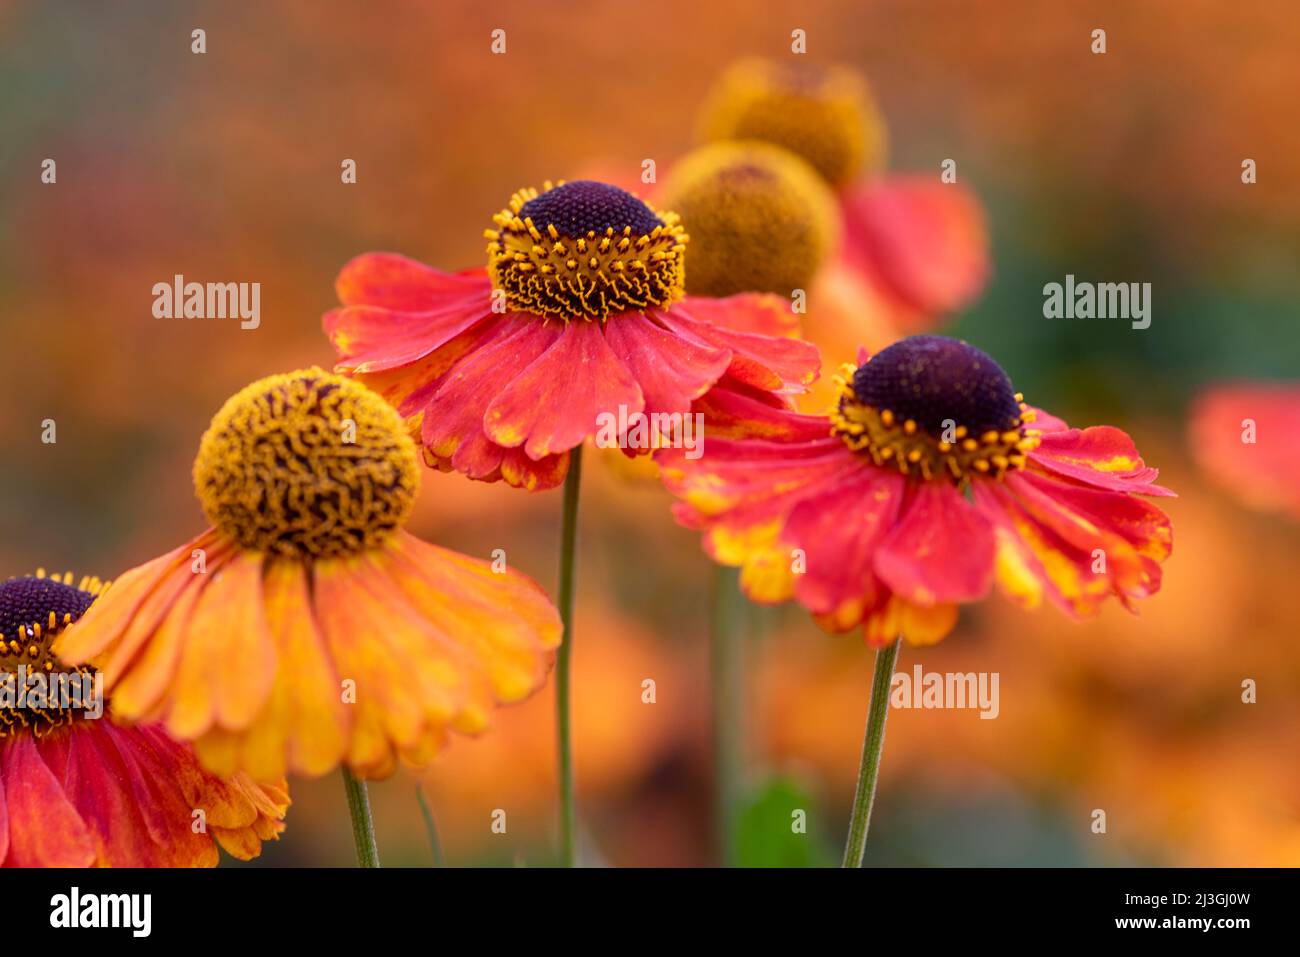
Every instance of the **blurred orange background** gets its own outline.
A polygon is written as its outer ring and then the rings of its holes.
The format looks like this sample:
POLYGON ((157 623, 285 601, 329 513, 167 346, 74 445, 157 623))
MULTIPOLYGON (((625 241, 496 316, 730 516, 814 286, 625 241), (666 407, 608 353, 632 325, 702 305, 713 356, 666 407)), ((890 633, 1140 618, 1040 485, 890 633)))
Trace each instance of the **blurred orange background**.
MULTIPOLYGON (((1289 593, 1300 574, 1300 521, 1253 513, 1195 469, 1184 438, 1186 405, 1201 386, 1222 378, 1273 379, 1300 374, 1300 230, 1299 23, 1292 3, 1153 0, 1139 4, 905 2, 704 4, 685 0, 554 8, 534 3, 303 3, 0 3, 0 438, 0 577, 48 568, 112 576, 195 534, 204 525, 188 477, 199 437, 223 399, 256 377, 334 358, 319 328, 339 266, 360 251, 391 249, 451 270, 484 262, 482 230, 515 189, 605 165, 631 180, 651 157, 664 169, 693 145, 694 109, 720 70, 740 55, 788 56, 791 29, 807 30, 809 60, 857 66, 868 77, 890 127, 890 169, 933 172, 950 156, 989 211, 995 277, 985 297, 950 329, 994 354, 1030 400, 1082 424, 1107 421, 1127 429, 1171 489, 1176 548, 1161 591, 1136 618, 1115 607, 1083 625, 993 601, 964 613, 957 631, 936 649, 904 649, 899 668, 1001 673, 1001 716, 985 722, 973 711, 896 711, 891 718, 868 864, 1300 864, 1300 608, 1289 593), (1152 328, 1043 320, 1041 287, 1066 275, 1154 284, 1152 328), (261 282, 261 328, 242 331, 234 321, 154 319, 152 286, 178 273, 193 281, 261 282), (1107 29, 1108 53, 1090 53, 1090 31, 1107 29), (1257 161, 1258 184, 1241 183, 1242 159, 1257 161), (491 54, 491 30, 506 29, 507 53, 491 54), (40 182, 43 159, 57 160, 57 183, 40 182), (342 160, 356 160, 357 183, 340 183, 342 160), (207 53, 190 53, 194 28, 206 30, 207 53), (1258 682, 1258 704, 1241 703, 1246 678, 1258 682), (1092 833, 1092 810, 1107 811, 1107 834, 1092 833), (41 442, 44 419, 57 422, 57 444, 41 442)), ((710 569, 694 535, 672 524, 667 494, 590 456, 582 502, 575 677, 577 771, 584 840, 593 860, 620 865, 712 864, 707 636, 710 569)), ((824 636, 794 607, 748 613, 745 861, 831 864, 847 820, 870 684, 871 654, 855 636, 824 636), (793 807, 808 811, 808 835, 788 837, 793 807)), ((450 865, 549 863, 555 842, 553 703, 549 687, 476 740, 460 739, 422 776, 450 865), (507 811, 506 834, 491 831, 494 810, 507 811)), ((482 558, 503 547, 511 564, 554 588, 561 500, 427 472, 413 532, 482 558)), ((343 790, 334 777, 296 783, 288 831, 260 863, 334 865, 352 862, 343 790)), ((432 860, 409 772, 371 788, 384 863, 424 866, 432 860)))

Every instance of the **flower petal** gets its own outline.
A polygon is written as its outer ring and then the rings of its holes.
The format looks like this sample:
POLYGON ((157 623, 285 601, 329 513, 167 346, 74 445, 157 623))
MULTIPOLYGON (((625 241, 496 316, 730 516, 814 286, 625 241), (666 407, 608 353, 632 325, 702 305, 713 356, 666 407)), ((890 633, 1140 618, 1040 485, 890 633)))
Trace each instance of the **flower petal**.
MULTIPOLYGON (((288 770, 315 777, 337 767, 346 750, 350 713, 341 700, 341 685, 314 616, 306 568, 298 561, 278 559, 267 562, 264 583, 267 625, 277 652, 277 676, 268 704, 243 737, 237 765, 258 780, 277 780, 288 770)), ((209 767, 228 776, 237 768, 209 767)))
POLYGON ((371 552, 347 558, 329 559, 316 562, 315 610, 342 680, 354 682, 355 696, 352 742, 346 760, 359 775, 381 778, 392 770, 395 754, 430 753, 442 742, 446 729, 479 730, 485 722, 491 696, 481 666, 416 609, 385 572, 381 558, 371 552))
POLYGON ((865 642, 871 647, 880 648, 886 647, 901 638, 914 647, 936 644, 949 634, 957 621, 957 606, 953 604, 938 604, 924 607, 913 605, 896 595, 891 596, 864 621, 863 634, 865 642))
POLYGON ((183 558, 187 560, 192 546, 202 547, 196 540, 124 573, 95 601, 74 627, 67 629, 55 640, 54 651, 66 663, 76 665, 111 651, 119 644, 140 607, 162 578, 169 574, 183 558))
POLYGON ((377 373, 405 367, 426 357, 450 341, 493 315, 486 292, 483 301, 469 297, 442 305, 438 309, 415 312, 403 312, 372 306, 353 306, 332 310, 323 317, 323 329, 338 353, 336 371, 349 374, 377 373))
POLYGON ((922 607, 975 600, 985 596, 992 582, 995 556, 994 538, 990 522, 968 504, 952 483, 940 480, 920 483, 902 512, 901 519, 881 545, 875 557, 875 571, 893 592, 910 604, 922 607))
POLYGON ((560 618, 542 590, 532 581, 516 571, 493 572, 491 565, 423 542, 407 533, 399 533, 378 558, 388 575, 396 582, 412 605, 484 668, 498 702, 516 702, 543 685, 549 665, 548 651, 559 646, 562 630, 560 618))
POLYGON ((264 554, 246 551, 237 553, 220 572, 211 574, 196 601, 182 640, 183 644, 173 683, 166 723, 171 734, 183 739, 194 739, 215 724, 228 729, 244 729, 255 719, 267 700, 275 677, 276 655, 266 624, 262 585, 264 554))
POLYGON ((742 293, 726 297, 716 298, 687 296, 681 302, 682 309, 697 320, 728 329, 772 337, 798 337, 800 330, 798 317, 793 311, 790 300, 782 296, 768 293, 742 293))
POLYGON ((799 501, 792 509, 781 533, 781 542, 804 550, 806 570, 796 578, 795 593, 801 604, 817 615, 833 615, 841 631, 858 624, 866 607, 874 604, 880 584, 872 570, 875 552, 896 521, 904 493, 904 477, 884 470, 860 468, 847 472, 839 482, 799 501))
POLYGON ((553 344, 500 392, 488 407, 482 426, 495 443, 509 447, 523 446, 528 455, 535 459, 572 449, 596 431, 600 413, 616 413, 621 406, 630 414, 644 410, 645 399, 634 377, 610 347, 599 322, 575 321, 568 323, 553 344))
POLYGON ((844 199, 846 257, 851 264, 869 271, 906 304, 928 315, 951 313, 970 303, 984 287, 991 271, 985 215, 975 195, 961 185, 941 183, 928 176, 890 176, 848 193, 844 199))
POLYGON ((1108 582, 1107 591, 1129 601, 1148 597, 1160 588, 1160 564, 1172 552, 1172 529, 1168 516, 1154 505, 1131 495, 1087 488, 1055 479, 1025 473, 1008 476, 1007 485, 1023 509, 1043 527, 1049 529, 1063 542, 1076 549, 1082 575, 1100 576, 1108 582))
POLYGON ((1252 507, 1268 510, 1285 510, 1300 517, 1300 441, 1300 385, 1290 383, 1242 382, 1217 385, 1198 396, 1189 417, 1189 437, 1197 464, 1225 488, 1252 507))
POLYGON ((187 621, 194 602, 208 578, 194 571, 196 550, 202 551, 207 575, 218 574, 234 554, 235 544, 214 530, 207 530, 186 546, 173 553, 175 559, 165 570, 161 570, 154 588, 138 607, 127 625, 121 641, 99 663, 107 688, 115 690, 115 706, 120 682, 124 675, 160 670, 169 678, 174 670, 175 656, 167 642, 157 640, 168 624, 187 621))
POLYGON ((119 749, 126 756, 128 743, 131 755, 140 768, 137 777, 144 781, 162 780, 179 789, 187 809, 201 809, 210 835, 231 855, 243 861, 260 854, 262 841, 277 838, 284 828, 283 819, 290 803, 285 782, 257 784, 241 773, 224 780, 205 771, 198 765, 190 749, 168 736, 161 725, 148 724, 131 727, 134 736, 117 738, 119 749))
POLYGON ((536 491, 554 488, 562 484, 568 471, 570 457, 568 452, 548 456, 535 460, 531 459, 522 448, 505 449, 502 459, 500 472, 502 479, 512 486, 530 491, 536 491))
POLYGON ((95 861, 95 845, 90 832, 39 753, 37 743, 30 735, 20 734, 6 738, 0 751, 9 826, 9 849, 4 865, 16 867, 87 867, 95 861))
MULTIPOLYGON (((688 298, 664 311, 651 314, 663 325, 683 338, 704 345, 726 348, 733 354, 727 374, 748 385, 767 391, 787 393, 802 393, 819 375, 821 363, 820 353, 813 344, 796 339, 751 333, 712 323, 692 312, 692 304, 700 302, 688 298)), ((746 303, 759 294, 744 294, 728 299, 734 303, 746 303)), ((711 312, 716 310, 708 309, 698 313, 711 312)))
POLYGON ((346 263, 336 279, 335 288, 340 302, 345 305, 369 305, 400 311, 416 311, 428 309, 444 299, 481 291, 485 284, 490 288, 490 282, 484 267, 457 274, 446 273, 396 253, 377 252, 359 255, 346 263))
POLYGON ((484 429, 484 413, 511 381, 532 361, 543 354, 561 335, 560 327, 523 316, 510 315, 495 324, 492 338, 454 365, 440 381, 424 412, 420 441, 435 456, 455 466, 459 455, 459 467, 472 478, 488 479, 495 475, 502 462, 500 445, 492 441, 484 429))
POLYGON ((754 438, 794 442, 821 440, 830 436, 830 424, 824 416, 800 414, 787 407, 784 399, 771 393, 753 389, 728 378, 694 403, 693 411, 703 413, 709 438, 754 438))
MULTIPOLYGON (((115 715, 134 721, 165 715, 166 694, 172 685, 180 660, 193 611, 203 590, 234 554, 233 544, 228 543, 221 550, 212 552, 204 573, 195 573, 189 565, 172 573, 183 587, 139 654, 123 665, 117 652, 108 660, 104 668, 106 687, 112 694, 115 715)), ((136 629, 134 620, 130 627, 136 629)))
POLYGON ((611 349, 624 363, 640 386, 645 399, 645 412, 687 412, 693 400, 704 394, 725 372, 731 360, 730 351, 680 338, 640 313, 632 312, 620 316, 607 324, 606 337, 611 349))
POLYGON ((1132 439, 1120 429, 1110 426, 1097 426, 1084 429, 1068 429, 1044 433, 1038 448, 1029 454, 1030 460, 1039 467, 1096 487, 1137 494, 1173 497, 1174 493, 1153 483, 1159 470, 1146 467, 1132 439))

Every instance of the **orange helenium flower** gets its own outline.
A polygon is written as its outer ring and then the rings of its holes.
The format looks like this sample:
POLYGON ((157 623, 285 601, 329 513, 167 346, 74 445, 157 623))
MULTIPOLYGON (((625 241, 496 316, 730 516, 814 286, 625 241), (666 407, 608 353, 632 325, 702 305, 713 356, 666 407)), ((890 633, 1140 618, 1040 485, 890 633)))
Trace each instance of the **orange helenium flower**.
POLYGON ((0 863, 4 866, 82 867, 216 866, 219 846, 244 861, 258 855, 263 840, 278 839, 289 800, 285 783, 257 785, 242 773, 226 782, 202 770, 191 749, 173 739, 157 723, 122 727, 110 717, 111 701, 103 711, 90 710, 90 694, 64 699, 53 693, 59 679, 92 682, 94 669, 70 667, 51 652, 52 641, 77 621, 103 589, 98 579, 47 578, 39 574, 0 582, 0 687, 6 697, 0 707, 0 863), (40 698, 36 700, 34 674, 42 675, 40 698), (196 811, 202 811, 203 828, 195 829, 196 811))
POLYGON ((869 644, 885 645, 901 635, 916 644, 938 641, 954 626, 957 604, 982 599, 995 578, 1006 593, 1025 606, 1037 606, 1045 596, 1073 616, 1089 615, 1111 594, 1128 607, 1159 589, 1162 561, 1170 554, 1172 533, 1167 515, 1136 495, 1167 496, 1125 433, 1109 426, 1077 429, 1025 405, 999 366, 986 354, 959 340, 916 335, 846 368, 838 403, 829 416, 802 415, 752 396, 715 389, 699 406, 733 438, 709 438, 703 457, 691 462, 677 449, 656 454, 668 488, 680 497, 678 518, 705 531, 705 547, 718 562, 742 567, 742 586, 755 601, 773 602, 796 598, 829 630, 845 631, 861 624, 869 644))
POLYGON ((1261 509, 1286 511, 1300 517, 1300 441, 1300 384, 1255 382, 1218 385, 1203 392, 1196 401, 1189 418, 1189 437, 1197 463, 1223 487, 1250 505, 1261 509))
POLYGON ((413 764, 425 764, 452 730, 473 734, 486 728, 493 705, 522 699, 542 685, 561 634, 558 616, 542 591, 524 575, 421 542, 402 529, 420 481, 417 451, 395 411, 359 383, 314 368, 256 381, 225 403, 203 438, 194 469, 196 492, 213 527, 169 553, 125 573, 63 640, 58 652, 73 664, 95 659, 124 719, 162 721, 173 735, 193 742, 204 765, 224 775, 241 768, 262 780, 291 771, 317 776, 345 761, 360 776, 390 774, 398 756, 413 764))
POLYGON ((987 232, 982 209, 975 195, 958 182, 943 182, 935 175, 883 175, 887 137, 883 119, 863 79, 853 69, 747 58, 726 69, 701 110, 701 134, 708 140, 757 140, 778 145, 803 158, 817 170, 838 195, 843 229, 840 257, 830 268, 855 282, 851 299, 861 311, 863 299, 880 304, 900 327, 916 331, 970 302, 982 290, 990 272, 987 232))
POLYGON ((343 307, 325 315, 323 325, 339 355, 338 371, 360 377, 393 404, 420 438, 429 465, 534 490, 560 485, 567 471, 569 451, 597 432, 601 413, 688 413, 691 402, 724 377, 774 392, 800 391, 815 378, 820 360, 808 343, 746 331, 771 322, 742 315, 790 307, 777 297, 749 294, 714 300, 683 295, 686 236, 674 213, 659 213, 623 189, 593 181, 578 181, 516 193, 487 232, 489 267, 450 275, 393 254, 369 253, 346 264, 335 285, 343 307))

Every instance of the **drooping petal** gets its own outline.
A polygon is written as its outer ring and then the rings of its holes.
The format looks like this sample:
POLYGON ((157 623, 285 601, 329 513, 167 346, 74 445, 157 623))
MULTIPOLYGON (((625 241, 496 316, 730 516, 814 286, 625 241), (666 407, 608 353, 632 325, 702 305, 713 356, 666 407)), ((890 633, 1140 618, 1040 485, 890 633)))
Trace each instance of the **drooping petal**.
POLYGON ((1160 562, 1170 553, 1171 533, 1168 518, 1156 507, 1130 495, 1085 487, 1048 477, 1020 473, 1009 475, 1004 483, 976 483, 975 503, 998 530, 998 580, 1004 591, 1015 600, 1032 608, 1045 596, 1073 617, 1086 617, 1096 613, 1102 602, 1112 594, 1132 609, 1135 600, 1153 595, 1160 585, 1160 562))
POLYGON ((209 834, 231 855, 243 861, 259 855, 262 841, 276 839, 284 828, 284 818, 290 802, 284 781, 256 783, 241 772, 228 778, 220 778, 202 769, 189 748, 171 738, 160 725, 146 724, 123 730, 130 733, 115 737, 119 751, 137 766, 133 779, 141 782, 164 781, 167 787, 178 789, 187 809, 201 810, 209 834))
POLYGON ((505 447, 523 446, 529 457, 536 459, 573 449, 596 431, 601 413, 616 415, 621 407, 629 415, 643 411, 645 400, 638 382, 611 348, 598 322, 575 321, 568 323, 553 344, 516 377, 490 403, 483 418, 483 427, 494 442, 505 447))
POLYGON ((799 443, 787 443, 752 440, 711 439, 706 442, 703 457, 694 457, 683 449, 663 449, 656 455, 666 487, 681 499, 673 511, 682 525, 704 530, 703 547, 719 563, 742 567, 741 586, 753 601, 772 603, 792 598, 798 579, 791 547, 804 547, 803 543, 783 540, 780 535, 789 513, 805 499, 863 473, 862 462, 837 439, 829 438, 799 443))
POLYGON ((39 753, 36 741, 28 733, 8 736, 0 746, 0 753, 9 826, 9 849, 4 865, 16 867, 87 867, 95 860, 95 844, 90 832, 39 753))
POLYGON ((708 438, 753 438, 794 442, 824 440, 830 436, 829 421, 823 416, 801 414, 789 408, 779 396, 753 389, 733 380, 724 380, 722 384, 708 392, 693 405, 693 410, 704 415, 708 438))
POLYGON ((814 345, 797 339, 764 335, 733 329, 697 318, 685 300, 665 310, 653 312, 653 317, 667 328, 686 340, 730 350, 732 358, 727 371, 729 375, 746 384, 762 390, 784 393, 801 393, 817 378, 820 371, 820 354, 814 345))
POLYGON ((76 665, 114 650, 122 640, 141 605, 157 586, 160 580, 174 573, 178 567, 188 568, 191 551, 214 542, 215 538, 210 531, 170 552, 123 573, 104 594, 99 597, 77 623, 77 627, 68 629, 59 635, 54 646, 55 653, 66 663, 76 665))
POLYGON ((484 273, 456 276, 444 274, 403 257, 386 254, 367 254, 346 265, 337 282, 342 308, 332 310, 323 317, 323 328, 339 355, 337 370, 352 373, 375 373, 407 366, 425 357, 475 325, 492 316, 491 284, 484 273))
POLYGON ((884 648, 900 638, 912 646, 922 646, 934 644, 942 640, 954 628, 957 618, 957 606, 953 604, 937 604, 930 606, 916 606, 895 595, 891 595, 865 619, 863 626, 864 641, 871 647, 884 648))
POLYGON ((862 470, 863 464, 838 439, 828 438, 798 443, 785 443, 762 440, 715 439, 707 442, 704 457, 691 459, 685 449, 664 449, 655 455, 666 487, 702 516, 712 518, 737 509, 753 509, 770 500, 783 500, 790 495, 794 501, 807 494, 810 487, 836 482, 847 473, 862 470))
POLYGON ((430 308, 448 297, 482 294, 486 298, 485 286, 491 288, 485 267, 453 274, 441 271, 399 254, 378 252, 359 255, 344 265, 336 279, 336 294, 343 305, 369 305, 400 311, 418 311, 430 308))
POLYGON ((1097 426, 1084 429, 1068 429, 1044 433, 1038 448, 1029 453, 1030 460, 1041 468, 1096 487, 1121 492, 1158 496, 1174 496, 1172 492, 1153 483, 1159 471, 1146 466, 1131 438, 1120 429, 1109 426, 1097 426))
POLYGON ((721 298, 696 297, 688 296, 681 301, 681 308, 696 320, 738 331, 774 337, 794 337, 799 335, 799 320, 792 308, 790 300, 774 294, 743 293, 721 298))
POLYGON ((1189 439, 1197 464, 1222 486, 1251 507, 1267 510, 1283 510, 1300 517, 1300 423, 1300 385, 1294 383, 1242 382, 1216 385, 1198 396, 1189 415, 1189 439))
MULTIPOLYGON (((203 573, 195 573, 192 564, 171 573, 180 582, 163 584, 181 584, 181 589, 139 653, 124 663, 120 660, 125 657, 115 652, 103 668, 106 687, 112 691, 115 713, 128 720, 161 717, 165 714, 164 699, 174 680, 194 609, 203 590, 234 554, 234 543, 223 541, 215 544, 203 573)), ((134 630, 138 623, 134 620, 129 627, 134 630)), ((86 618, 77 625, 82 628, 86 618)), ((158 593, 165 592, 161 584, 158 593)))
POLYGON ((424 411, 421 436, 423 444, 435 456, 448 462, 465 470, 472 478, 489 479, 501 466, 503 453, 499 444, 492 441, 484 428, 484 413, 510 382, 555 343, 563 331, 558 325, 540 323, 528 317, 513 315, 502 318, 496 325, 492 339, 482 344, 454 366, 439 382, 424 411))
POLYGON ((271 696, 253 724, 239 734, 217 735, 217 740, 197 742, 206 767, 228 777, 243 767, 258 781, 279 780, 287 770, 310 776, 321 775, 337 766, 345 753, 351 713, 342 700, 342 688, 314 615, 305 566, 296 560, 276 559, 266 564, 263 586, 268 632, 276 647, 277 673, 271 696))
POLYGON ((897 519, 905 485, 902 476, 879 470, 861 468, 845 472, 841 481, 803 498, 792 508, 781 533, 781 541, 803 551, 806 565, 796 580, 795 593, 801 604, 817 615, 833 615, 842 630, 857 624, 866 608, 875 602, 879 584, 872 570, 874 553, 897 519))
POLYGON ((880 178, 847 193, 844 200, 846 261, 869 272, 909 306, 928 317, 950 313, 970 303, 984 288, 991 270, 984 212, 974 194, 959 184, 946 184, 929 177, 907 175, 880 178))
POLYGON ((505 449, 502 459, 500 475, 509 485, 531 491, 545 490, 560 486, 567 475, 570 457, 568 452, 548 456, 535 460, 529 457, 522 448, 505 449))
POLYGON ((1027 473, 1008 476, 1008 486, 1026 512, 1087 558, 1087 573, 1108 579, 1111 593, 1130 600, 1148 597, 1160 588, 1159 564, 1170 555, 1172 548, 1172 529, 1168 517, 1155 505, 1131 495, 1082 487, 1058 480, 1027 473))
POLYGON ((275 678, 276 652, 267 629, 262 586, 264 556, 261 552, 241 551, 216 575, 211 576, 196 601, 187 626, 171 692, 171 706, 166 719, 168 729, 179 738, 193 739, 215 725, 228 729, 247 728, 264 706, 275 678))
POLYGON ((322 560, 316 563, 315 611, 329 644, 341 680, 353 682, 356 700, 348 762, 358 774, 379 778, 391 772, 396 757, 416 752, 427 754, 438 748, 449 726, 464 731, 480 731, 490 707, 490 692, 481 666, 412 605, 397 584, 386 575, 379 557, 367 552, 353 557, 322 560))
MULTIPOLYGON (((163 762, 140 763, 141 733, 136 729, 116 727, 107 719, 82 723, 64 738, 70 759, 63 787, 97 842, 97 862, 118 866, 148 867, 175 866, 215 866, 218 860, 216 848, 208 834, 194 830, 193 806, 184 799, 175 768, 163 762)), ((186 762, 192 765, 194 757, 187 755, 186 762)))
MULTIPOLYGON (((174 669, 175 658, 166 653, 179 645, 156 640, 158 633, 172 622, 186 620, 197 596, 211 575, 217 575, 234 554, 235 544, 210 530, 199 536, 188 549, 183 548, 174 553, 175 559, 167 568, 160 570, 155 586, 137 608, 123 634, 122 640, 101 661, 99 666, 107 687, 116 688, 128 671, 133 676, 156 670, 163 672, 168 679, 174 669), (203 565, 198 566, 194 557, 196 550, 202 553, 203 565), (203 573, 195 572, 196 567, 203 567, 203 573)), ((128 693, 128 708, 131 697, 128 693)))
POLYGON ((730 351, 680 338, 639 313, 627 313, 607 325, 606 337, 612 351, 625 365, 640 386, 645 399, 645 412, 688 412, 692 401, 704 394, 725 372, 731 360, 730 351))
POLYGON ((404 532, 378 557, 388 576, 399 585, 408 600, 452 641, 460 645, 482 667, 499 702, 518 701, 543 685, 549 665, 548 652, 559 646, 563 626, 544 592, 532 581, 514 570, 493 571, 491 565, 423 542, 404 532))
POLYGON ((911 605, 924 607, 977 600, 986 594, 992 582, 995 556, 994 537, 989 521, 968 504, 954 485, 946 481, 921 482, 909 500, 898 523, 884 540, 875 556, 875 571, 894 593, 911 605))

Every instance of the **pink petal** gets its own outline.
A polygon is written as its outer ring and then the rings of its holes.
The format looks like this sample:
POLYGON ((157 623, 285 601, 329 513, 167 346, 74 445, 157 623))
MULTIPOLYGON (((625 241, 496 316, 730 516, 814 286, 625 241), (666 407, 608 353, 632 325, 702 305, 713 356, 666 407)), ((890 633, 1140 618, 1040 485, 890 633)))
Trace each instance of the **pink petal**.
POLYGON ((535 459, 574 448, 596 431, 600 413, 617 414, 621 405, 629 415, 644 410, 645 399, 634 377, 610 347, 599 322, 575 321, 568 323, 553 344, 500 392, 488 407, 482 426, 494 441, 509 448, 523 445, 528 456, 535 459))
POLYGON ((953 603, 975 600, 986 594, 992 582, 995 554, 993 533, 989 521, 968 503, 951 483, 940 480, 921 483, 903 511, 901 520, 883 543, 876 557, 875 570, 896 594, 913 604, 927 607, 939 603, 953 603))

